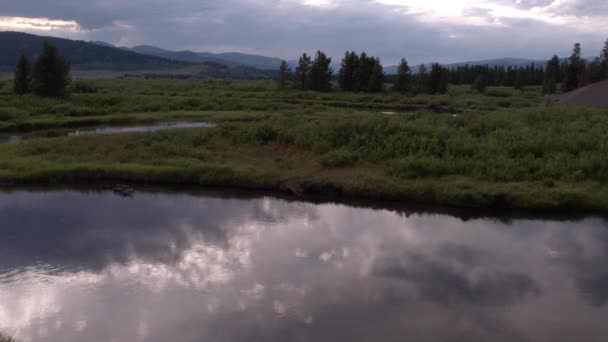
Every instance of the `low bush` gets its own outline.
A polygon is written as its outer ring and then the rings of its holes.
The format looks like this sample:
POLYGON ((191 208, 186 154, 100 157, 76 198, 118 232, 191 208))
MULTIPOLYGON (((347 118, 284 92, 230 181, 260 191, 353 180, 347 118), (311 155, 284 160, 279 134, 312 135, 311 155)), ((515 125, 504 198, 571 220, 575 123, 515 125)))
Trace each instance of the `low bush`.
POLYGON ((358 160, 358 156, 354 153, 347 150, 335 150, 327 153, 320 157, 320 162, 323 167, 332 168, 336 168, 353 166, 358 160))

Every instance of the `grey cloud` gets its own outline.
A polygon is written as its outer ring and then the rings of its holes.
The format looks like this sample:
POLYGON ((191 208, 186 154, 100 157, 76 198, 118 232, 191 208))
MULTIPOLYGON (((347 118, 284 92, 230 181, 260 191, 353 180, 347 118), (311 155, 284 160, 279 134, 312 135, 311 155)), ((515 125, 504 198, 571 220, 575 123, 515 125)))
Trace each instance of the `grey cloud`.
POLYGON ((604 0, 570 0, 560 3, 556 13, 565 15, 586 16, 608 16, 608 2, 604 0))
MULTIPOLYGON (((327 8, 304 5, 296 0, 226 0, 221 2, 206 0, 178 0, 169 2, 158 0, 59 0, 42 2, 38 0, 0 0, 3 16, 48 17, 54 19, 75 20, 84 28, 87 39, 102 40, 121 45, 151 44, 171 49, 187 49, 216 52, 227 50, 257 53, 291 59, 305 51, 312 52, 321 48, 337 59, 347 50, 364 51, 381 57, 385 64, 391 64, 406 56, 411 63, 436 61, 448 62, 501 57, 545 58, 554 54, 567 55, 573 42, 580 41, 583 45, 600 46, 605 37, 595 34, 581 35, 575 28, 567 32, 552 25, 532 20, 523 21, 494 17, 480 8, 470 8, 464 15, 486 18, 487 26, 473 26, 443 22, 424 22, 414 14, 404 14, 398 7, 381 4, 373 0, 332 1, 332 6, 327 8)), ((603 13, 607 5, 602 1, 570 0, 564 10, 579 12, 603 13)), ((525 8, 551 5, 551 0, 487 0, 494 3, 525 8)))

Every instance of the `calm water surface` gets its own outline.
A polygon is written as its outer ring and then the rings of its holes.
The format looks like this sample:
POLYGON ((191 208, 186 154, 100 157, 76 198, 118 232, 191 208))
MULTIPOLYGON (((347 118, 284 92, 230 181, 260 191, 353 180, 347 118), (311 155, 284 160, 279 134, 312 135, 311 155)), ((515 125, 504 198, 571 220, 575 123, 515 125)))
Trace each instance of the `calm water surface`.
POLYGON ((71 131, 63 131, 59 132, 53 131, 41 132, 37 132, 24 135, 0 135, 0 143, 13 143, 38 138, 64 136, 76 136, 85 135, 108 134, 138 132, 150 132, 171 129, 215 127, 216 123, 204 122, 162 122, 147 125, 125 126, 112 126, 96 128, 87 128, 71 131))
POLYGON ((262 197, 245 199, 204 195, 136 193, 133 199, 118 197, 108 192, 16 192, 0 192, 0 329, 24 341, 66 342, 77 341, 188 341, 442 341, 552 341, 608 341, 608 224, 598 217, 575 221, 470 219, 466 221, 442 214, 407 214, 396 211, 360 208, 334 204, 315 204, 262 197))

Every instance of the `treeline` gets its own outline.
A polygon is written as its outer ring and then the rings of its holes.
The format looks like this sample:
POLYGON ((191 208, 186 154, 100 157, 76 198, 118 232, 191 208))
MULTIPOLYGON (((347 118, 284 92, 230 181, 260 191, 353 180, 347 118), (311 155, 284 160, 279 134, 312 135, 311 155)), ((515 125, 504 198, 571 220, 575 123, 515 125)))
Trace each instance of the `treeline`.
POLYGON ((396 75, 386 75, 379 58, 361 53, 347 51, 342 59, 339 72, 335 76, 331 66, 331 60, 323 51, 318 51, 314 60, 305 52, 300 58, 294 75, 285 61, 281 65, 278 78, 279 88, 286 89, 291 83, 296 88, 303 90, 328 91, 332 89, 332 81, 336 80, 340 89, 349 92, 385 92, 387 83, 392 84, 392 91, 404 93, 419 93, 442 94, 447 92, 449 84, 460 85, 470 85, 477 91, 484 92, 487 86, 502 86, 522 89, 526 86, 542 86, 545 94, 555 93, 559 89, 566 92, 588 84, 608 79, 608 39, 599 57, 587 63, 582 57, 580 44, 575 44, 572 54, 567 60, 562 61, 556 56, 549 60, 545 66, 532 64, 526 66, 514 67, 479 65, 463 65, 448 69, 436 63, 431 65, 430 70, 424 65, 419 66, 417 72, 413 73, 406 59, 401 60, 396 75))
POLYGON ((18 62, 15 70, 14 85, 14 92, 19 95, 23 95, 29 93, 33 93, 39 96, 52 97, 62 97, 67 96, 68 90, 68 86, 71 82, 70 69, 70 65, 64 57, 59 54, 55 46, 47 42, 43 43, 43 51, 32 65, 28 59, 23 53, 18 62))
POLYGON ((562 62, 556 55, 547 62, 545 69, 545 75, 543 85, 543 93, 548 94, 556 93, 559 84, 560 89, 565 92, 571 91, 583 86, 593 83, 608 79, 608 41, 607 39, 599 56, 589 62, 585 61, 582 56, 582 46, 578 43, 575 44, 571 55, 568 59, 562 62))
MULTIPOLYGON (((280 89, 285 89, 291 85, 299 90, 329 91, 332 87, 332 81, 336 79, 340 89, 347 92, 367 92, 372 93, 386 91, 387 76, 379 58, 373 56, 369 56, 364 52, 359 55, 355 52, 347 51, 342 59, 340 69, 336 78, 331 67, 331 58, 321 51, 317 51, 314 61, 306 52, 299 58, 298 65, 294 74, 284 60, 281 64, 278 75, 277 82, 280 89)), ((436 63, 432 65, 430 71, 424 66, 420 67, 417 74, 413 75, 406 59, 402 59, 398 69, 398 74, 392 77, 393 91, 438 94, 447 93, 449 80, 449 70, 436 63)))
POLYGON ((520 89, 525 86, 542 85, 544 80, 544 70, 542 66, 537 66, 533 63, 523 67, 513 67, 495 66, 491 67, 487 65, 468 65, 458 66, 449 70, 449 83, 457 85, 470 84, 477 88, 488 86, 500 86, 513 87, 520 89))

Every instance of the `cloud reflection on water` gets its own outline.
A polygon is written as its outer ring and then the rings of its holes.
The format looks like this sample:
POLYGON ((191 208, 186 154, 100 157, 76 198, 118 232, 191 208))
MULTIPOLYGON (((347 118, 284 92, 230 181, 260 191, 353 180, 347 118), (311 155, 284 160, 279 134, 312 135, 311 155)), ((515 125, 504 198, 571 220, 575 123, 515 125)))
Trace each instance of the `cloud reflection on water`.
POLYGON ((318 205, 267 198, 246 199, 138 193, 133 200, 118 198, 109 193, 52 192, 48 193, 0 193, 0 216, 2 220, 0 247, 0 328, 25 340, 38 341, 273 341, 400 340, 435 341, 545 341, 596 340, 608 337, 608 330, 602 322, 608 310, 600 265, 608 260, 608 233, 604 220, 594 219, 572 222, 515 220, 510 224, 481 219, 463 221, 449 216, 428 214, 405 217, 393 211, 364 209, 332 204, 318 205))

